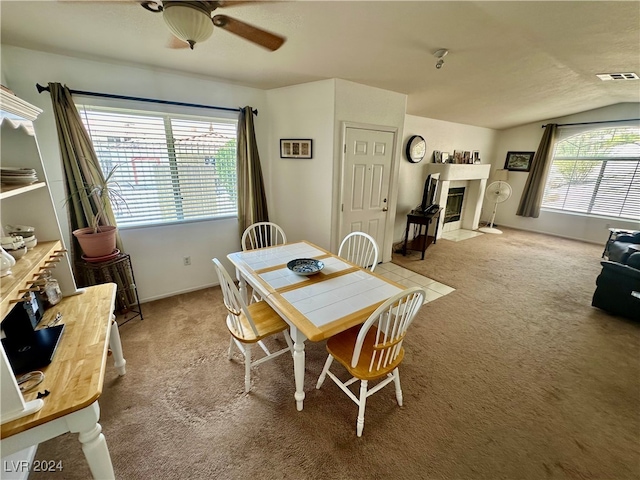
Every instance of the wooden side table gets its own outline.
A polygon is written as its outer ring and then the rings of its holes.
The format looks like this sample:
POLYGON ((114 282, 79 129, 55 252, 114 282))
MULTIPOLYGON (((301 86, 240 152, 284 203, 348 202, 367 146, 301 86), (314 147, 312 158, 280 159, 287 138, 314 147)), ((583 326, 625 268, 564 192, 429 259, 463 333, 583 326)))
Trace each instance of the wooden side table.
POLYGON ((424 260, 426 250, 431 243, 435 244, 437 239, 439 220, 442 208, 439 208, 436 212, 427 214, 417 214, 412 212, 407 215, 407 221, 403 248, 402 253, 406 255, 407 250, 417 250, 422 252, 421 260, 424 260), (409 234, 411 225, 417 225, 417 231, 412 240, 409 240, 409 234), (429 226, 435 219, 435 231, 433 236, 428 235, 428 230, 429 226), (424 234, 422 232, 424 226, 424 234))
POLYGON ((136 317, 143 319, 143 317, 131 262, 130 255, 121 253, 114 258, 103 262, 94 262, 80 261, 75 264, 78 272, 79 281, 82 286, 88 286, 112 282, 117 284, 118 288, 116 295, 116 312, 126 317, 120 324, 121 325, 136 317))
POLYGON ((42 370, 46 377, 38 388, 24 395, 26 400, 33 400, 39 392, 51 392, 43 398, 44 405, 37 412, 3 424, 1 428, 0 444, 3 455, 9 455, 68 432, 77 433, 93 477, 97 479, 115 479, 114 472, 106 441, 99 423, 99 409, 98 400, 102 392, 109 348, 113 353, 114 363, 119 375, 125 375, 126 369, 118 327, 113 318, 116 285, 110 283, 87 288, 82 294, 63 298, 60 303, 46 311, 41 323, 45 325, 53 319, 57 312, 61 313, 65 329, 52 362, 42 370))

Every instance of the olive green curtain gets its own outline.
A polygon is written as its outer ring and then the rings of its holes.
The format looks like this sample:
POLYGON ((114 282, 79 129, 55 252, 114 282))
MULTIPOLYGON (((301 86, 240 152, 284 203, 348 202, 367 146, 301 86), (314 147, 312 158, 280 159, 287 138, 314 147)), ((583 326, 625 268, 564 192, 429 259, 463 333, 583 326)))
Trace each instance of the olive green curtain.
POLYGON ((538 218, 542 201, 546 179, 551 162, 557 129, 557 124, 547 124, 538 148, 534 156, 530 170, 516 214, 520 216, 538 218))
MULTIPOLYGON (((48 83, 49 86, 55 119, 63 168, 69 218, 70 231, 89 226, 98 209, 98 199, 76 194, 87 185, 104 183, 104 178, 91 139, 84 126, 67 87, 57 83, 48 83)), ((101 224, 116 226, 115 218, 108 198, 106 198, 105 218, 101 219, 101 224)), ((72 235, 72 257, 77 260, 81 251, 75 243, 75 239, 72 235)), ((119 234, 117 240, 117 249, 123 251, 119 234)))
POLYGON ((254 223, 269 220, 267 204, 259 155, 255 135, 252 108, 247 106, 240 110, 237 135, 237 147, 238 207, 239 233, 241 237, 247 227, 254 223))

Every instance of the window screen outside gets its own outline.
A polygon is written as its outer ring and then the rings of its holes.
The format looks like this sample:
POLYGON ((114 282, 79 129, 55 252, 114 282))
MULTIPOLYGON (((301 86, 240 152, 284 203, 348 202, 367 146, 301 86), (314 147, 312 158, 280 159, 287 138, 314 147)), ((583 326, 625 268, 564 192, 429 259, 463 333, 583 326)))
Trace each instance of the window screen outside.
POLYGON ((237 121, 215 118, 198 118, 151 112, 143 112, 85 106, 78 106, 81 117, 91 137, 102 170, 105 175, 117 166, 113 179, 116 189, 125 200, 126 208, 115 208, 116 219, 119 227, 163 224, 237 215, 236 130, 237 121))
POLYGON ((606 128, 601 128, 576 134, 557 142, 554 151, 553 159, 547 179, 542 204, 544 208, 625 219, 640 220, 640 128, 636 126, 617 126, 606 128))

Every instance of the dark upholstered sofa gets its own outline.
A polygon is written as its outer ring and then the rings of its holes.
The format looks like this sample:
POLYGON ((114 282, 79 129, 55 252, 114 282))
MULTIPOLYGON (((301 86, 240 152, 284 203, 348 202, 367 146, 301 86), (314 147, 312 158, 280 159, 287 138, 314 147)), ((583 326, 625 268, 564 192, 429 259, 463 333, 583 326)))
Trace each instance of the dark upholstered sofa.
POLYGON ((640 321, 640 299, 631 292, 640 292, 640 244, 629 244, 620 249, 610 250, 609 261, 602 261, 602 270, 596 281, 597 286, 592 301, 592 306, 602 309, 611 313, 635 320, 640 321), (615 257, 620 261, 610 261, 615 257))
POLYGON ((618 234, 614 240, 607 242, 606 248, 603 256, 607 257, 608 260, 616 262, 622 262, 624 255, 628 256, 631 252, 629 252, 629 247, 636 245, 640 246, 640 231, 635 231, 633 232, 629 231, 624 233, 618 234))

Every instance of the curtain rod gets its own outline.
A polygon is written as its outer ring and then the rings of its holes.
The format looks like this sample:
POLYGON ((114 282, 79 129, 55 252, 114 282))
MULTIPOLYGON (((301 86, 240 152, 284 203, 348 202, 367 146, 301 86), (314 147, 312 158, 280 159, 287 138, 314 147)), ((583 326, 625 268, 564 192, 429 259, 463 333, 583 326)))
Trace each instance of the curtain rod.
MULTIPOLYGON (((623 122, 636 121, 640 121, 640 119, 637 118, 635 119, 612 120, 607 121, 585 122, 579 123, 575 123, 557 124, 558 127, 571 126, 587 125, 592 124, 597 124, 616 123, 623 122)), ((541 126, 541 128, 546 128, 547 124, 541 126)))
MULTIPOLYGON (((234 108, 214 106, 205 105, 172 101, 154 99, 139 97, 135 97, 111 94, 93 92, 76 90, 70 90, 70 94, 108 98, 128 100, 171 105, 178 106, 212 109, 240 112, 242 108, 234 108)), ((45 91, 49 92, 51 88, 35 83, 39 94, 45 91)), ((253 109, 252 111, 254 115, 258 115, 258 109, 253 109)))

